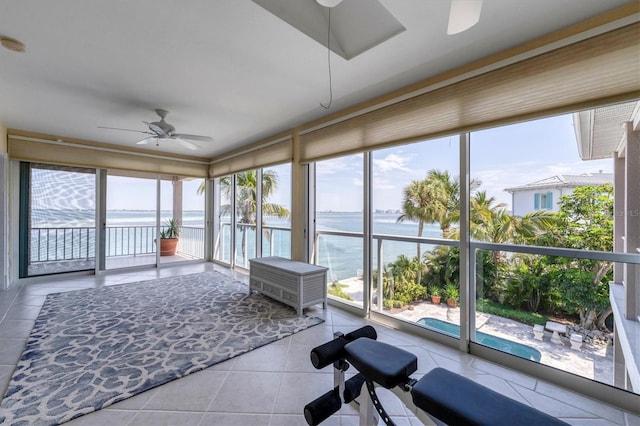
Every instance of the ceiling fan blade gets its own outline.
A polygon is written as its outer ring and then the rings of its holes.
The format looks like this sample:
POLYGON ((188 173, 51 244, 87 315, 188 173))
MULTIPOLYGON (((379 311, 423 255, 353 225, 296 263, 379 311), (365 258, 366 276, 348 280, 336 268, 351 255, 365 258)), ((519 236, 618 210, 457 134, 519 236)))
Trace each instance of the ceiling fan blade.
POLYGON ((208 136, 196 135, 177 133, 175 133, 171 136, 184 139, 188 139, 197 141, 212 142, 213 140, 214 139, 208 136))
POLYGON ((139 133, 152 134, 151 132, 139 130, 126 129, 122 128, 118 128, 101 126, 97 126, 98 128, 105 129, 117 130, 124 131, 134 132, 139 133))
POLYGON ((148 144, 148 143, 156 140, 158 138, 155 136, 150 136, 152 137, 148 137, 137 142, 135 143, 138 145, 144 145, 148 144))
POLYGON ((200 147, 186 140, 178 138, 172 138, 177 141, 187 148, 191 150, 198 150, 199 148, 200 147))
POLYGON ((482 7, 482 0, 450 0, 451 2, 447 34, 450 35, 456 34, 464 31, 475 25, 479 20, 482 7))
POLYGON ((148 121, 143 121, 150 129, 152 131, 157 135, 160 136, 168 136, 162 128, 153 123, 147 122, 148 121))

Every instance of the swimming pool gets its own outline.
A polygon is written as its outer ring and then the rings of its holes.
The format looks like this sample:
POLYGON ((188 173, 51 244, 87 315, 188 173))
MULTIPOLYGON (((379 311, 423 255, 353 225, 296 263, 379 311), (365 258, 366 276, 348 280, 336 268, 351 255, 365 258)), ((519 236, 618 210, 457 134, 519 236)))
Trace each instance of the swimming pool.
MULTIPOLYGON (((541 353, 534 348, 502 338, 478 331, 476 331, 476 343, 514 355, 522 358, 531 360, 539 363, 541 358, 541 353)), ((435 318, 427 317, 418 320, 417 323, 431 329, 456 337, 460 337, 460 329, 459 325, 435 318)))

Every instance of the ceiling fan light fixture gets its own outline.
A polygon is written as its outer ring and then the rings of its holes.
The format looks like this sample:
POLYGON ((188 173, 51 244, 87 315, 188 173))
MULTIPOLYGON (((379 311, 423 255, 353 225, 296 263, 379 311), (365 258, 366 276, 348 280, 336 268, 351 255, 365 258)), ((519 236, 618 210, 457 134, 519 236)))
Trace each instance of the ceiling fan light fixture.
POLYGON ((341 0, 316 0, 317 3, 324 7, 331 8, 335 7, 343 1, 341 0))
POLYGON ((171 140, 176 141, 185 147, 191 150, 198 150, 200 147, 189 140, 208 142, 213 142, 213 138, 208 136, 180 133, 175 133, 175 127, 165 121, 165 117, 168 115, 169 111, 162 109, 156 109, 155 112, 160 117, 160 121, 152 122, 142 121, 148 126, 148 130, 134 130, 130 129, 99 126, 99 128, 126 131, 140 133, 151 135, 135 143, 138 145, 146 145, 154 141, 156 146, 159 146, 160 138, 164 141, 171 140))
POLYGON ((451 0, 448 26, 447 31, 447 35, 452 35, 457 34, 466 30, 478 23, 480 17, 482 6, 482 0, 451 0))

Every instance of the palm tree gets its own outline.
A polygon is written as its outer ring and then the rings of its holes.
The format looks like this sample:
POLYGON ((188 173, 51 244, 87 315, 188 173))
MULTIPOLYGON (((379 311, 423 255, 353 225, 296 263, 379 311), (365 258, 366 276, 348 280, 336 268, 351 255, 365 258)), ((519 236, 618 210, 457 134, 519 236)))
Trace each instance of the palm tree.
MULTIPOLYGON (((443 187, 439 183, 428 179, 419 181, 415 180, 410 183, 404 190, 402 205, 402 215, 398 217, 397 222, 402 222, 406 220, 418 220, 418 237, 422 237, 425 223, 431 223, 438 222, 447 213, 446 196, 447 195, 443 187)), ((421 260, 421 246, 419 242, 417 245, 417 258, 421 260)))
MULTIPOLYGON (((258 178, 256 170, 249 170, 236 174, 236 199, 235 212, 238 225, 243 224, 255 225, 257 222, 257 212, 258 200, 257 198, 258 178)), ((277 188, 278 178, 277 171, 268 169, 262 171, 262 193, 261 200, 263 216, 273 216, 281 218, 289 217, 290 213, 286 207, 277 204, 266 202, 277 188)), ((231 175, 220 178, 221 193, 225 199, 231 200, 233 189, 231 175)), ((246 258, 245 246, 247 226, 238 227, 242 233, 242 250, 243 258, 246 258)), ((231 204, 225 204, 220 206, 220 215, 231 214, 231 204)), ((197 191, 200 193, 204 191, 204 181, 197 191)), ((269 240, 271 237, 270 232, 264 232, 269 240)), ((263 219, 262 224, 266 223, 263 219)))
POLYGON ((433 169, 428 172, 426 179, 434 185, 440 187, 442 192, 443 197, 440 201, 445 207, 444 213, 437 219, 443 236, 447 235, 453 223, 457 222, 458 213, 460 204, 460 186, 459 179, 450 175, 448 171, 441 171, 437 169, 433 169))
POLYGON ((502 219, 496 217, 498 211, 505 210, 506 203, 496 203, 495 197, 488 197, 485 191, 477 191, 470 200, 470 231, 472 238, 480 240, 495 242, 503 242, 506 240, 495 241, 492 234, 494 233, 493 226, 486 226, 489 224, 493 225, 497 221, 507 219, 503 216, 502 219))
MULTIPOLYGON (((404 190, 404 195, 402 205, 403 214, 396 221, 400 222, 407 220, 418 220, 418 237, 422 237, 425 223, 438 223, 443 236, 448 236, 454 223, 458 222, 459 218, 460 196, 460 186, 459 179, 450 175, 448 171, 441 171, 437 169, 432 169, 427 174, 425 179, 420 181, 413 180, 404 190)), ((475 189, 480 185, 480 180, 472 180, 470 186, 475 189)), ((417 257, 421 260, 421 245, 417 243, 417 257)))
MULTIPOLYGON (((511 215, 507 210, 505 203, 496 203, 495 197, 488 197, 485 191, 477 191, 470 200, 470 232, 473 239, 495 243, 505 243, 528 244, 532 243, 545 232, 552 229, 557 220, 556 215, 546 210, 540 210, 521 217, 511 215)), ((500 251, 491 251, 492 263, 497 266, 504 261, 500 251)), ((451 231, 451 238, 459 238, 459 227, 451 231)), ((493 277, 492 286, 495 286, 497 277, 493 277)))
MULTIPOLYGON (((451 237, 452 225, 459 223, 460 215, 460 184, 459 177, 452 177, 448 171, 440 171, 436 169, 431 169, 428 174, 427 179, 431 180, 436 184, 442 186, 446 194, 446 198, 445 202, 447 207, 447 212, 439 220, 440 228, 444 237, 451 237)), ((477 179, 471 179, 470 184, 470 191, 474 191, 481 186, 481 181, 477 179)))

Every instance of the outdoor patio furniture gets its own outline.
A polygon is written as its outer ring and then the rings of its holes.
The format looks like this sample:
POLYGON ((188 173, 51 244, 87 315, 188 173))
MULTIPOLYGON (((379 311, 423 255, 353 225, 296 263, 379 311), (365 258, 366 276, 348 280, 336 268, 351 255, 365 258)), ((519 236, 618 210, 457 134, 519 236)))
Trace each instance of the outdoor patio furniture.
POLYGON ((570 339, 571 348, 575 350, 580 350, 583 341, 583 337, 582 335, 577 333, 574 333, 570 335, 570 339))
POLYGON ((540 324, 535 324, 533 327, 534 340, 535 339, 541 341, 543 341, 544 333, 544 326, 540 324))
POLYGON ((547 321, 545 327, 548 331, 549 330, 553 332, 551 339, 551 342, 555 344, 561 345, 563 344, 560 338, 560 333, 567 334, 567 326, 563 324, 551 321, 547 321))

